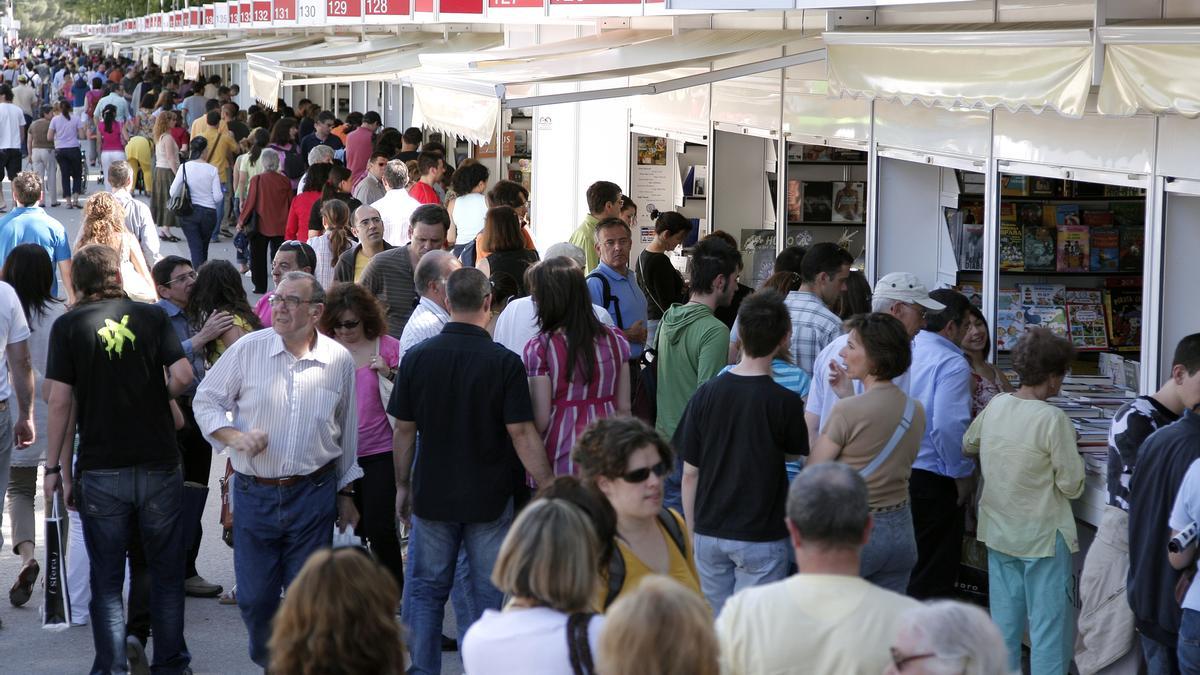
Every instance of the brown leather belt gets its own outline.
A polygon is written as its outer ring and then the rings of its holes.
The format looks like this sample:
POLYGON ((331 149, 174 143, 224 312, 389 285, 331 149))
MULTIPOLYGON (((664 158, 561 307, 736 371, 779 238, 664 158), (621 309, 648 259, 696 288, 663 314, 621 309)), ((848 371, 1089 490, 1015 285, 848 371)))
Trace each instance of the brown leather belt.
POLYGON ((306 475, 302 475, 288 476, 276 478, 263 478, 250 476, 257 484, 271 486, 291 486, 305 479, 309 479, 318 477, 334 469, 336 465, 336 460, 334 460, 311 473, 306 475))

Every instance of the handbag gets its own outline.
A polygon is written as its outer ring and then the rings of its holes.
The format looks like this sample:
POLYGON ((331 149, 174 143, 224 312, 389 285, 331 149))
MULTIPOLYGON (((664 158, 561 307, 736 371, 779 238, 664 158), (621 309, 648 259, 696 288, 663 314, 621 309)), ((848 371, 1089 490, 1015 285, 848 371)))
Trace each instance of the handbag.
MULTIPOLYGON (((378 386, 381 401, 386 411, 387 406, 390 400, 394 386, 393 381, 389 379, 382 374, 377 372, 378 386)), ((397 419, 390 414, 386 414, 390 426, 394 430, 397 419)), ((381 358, 379 349, 381 340, 376 340, 375 356, 381 358)))
POLYGON ((44 603, 42 611, 42 620, 43 628, 57 632, 70 629, 70 597, 68 591, 65 558, 67 534, 67 524, 60 511, 61 492, 56 491, 48 514, 45 519, 46 567, 44 590, 44 603))
MULTIPOLYGON (((249 216, 240 223, 242 232, 248 237, 258 232, 258 213, 256 208, 251 208, 249 216)), ((253 189, 253 182, 260 177, 256 176, 251 179, 250 189, 253 189)))
POLYGON ((229 547, 233 546, 232 534, 233 522, 233 506, 230 491, 234 471, 230 460, 227 459, 224 476, 219 480, 221 500, 221 506, 219 520, 223 529, 222 538, 229 547))
POLYGON ((186 176, 186 161, 181 168, 183 175, 182 188, 177 196, 171 197, 168 203, 168 209, 178 216, 188 216, 192 214, 193 210, 192 202, 186 176))

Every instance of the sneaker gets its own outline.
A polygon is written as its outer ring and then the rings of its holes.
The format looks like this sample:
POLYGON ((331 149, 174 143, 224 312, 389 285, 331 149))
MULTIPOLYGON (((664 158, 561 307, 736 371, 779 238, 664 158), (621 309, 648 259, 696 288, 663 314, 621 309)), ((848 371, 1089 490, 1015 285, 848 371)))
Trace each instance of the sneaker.
POLYGON ((211 598, 219 596, 223 590, 222 586, 208 582, 198 574, 185 580, 185 594, 192 597, 211 598))
POLYGON ((137 636, 128 634, 125 640, 129 667, 129 671, 131 675, 150 675, 151 671, 149 662, 146 655, 145 647, 137 636))
POLYGON ((237 605, 236 588, 236 584, 235 586, 221 595, 219 600, 219 604, 226 605, 237 605))
POLYGON ((34 583, 38 577, 40 570, 39 565, 36 559, 29 559, 22 567, 16 580, 10 590, 10 603, 15 607, 20 607, 27 603, 32 596, 34 583))

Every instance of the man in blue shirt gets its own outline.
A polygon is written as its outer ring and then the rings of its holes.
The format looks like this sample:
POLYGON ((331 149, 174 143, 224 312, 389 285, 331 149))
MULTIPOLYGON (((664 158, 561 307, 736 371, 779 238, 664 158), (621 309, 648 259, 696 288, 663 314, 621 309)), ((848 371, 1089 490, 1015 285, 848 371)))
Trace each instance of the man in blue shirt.
POLYGON ((587 284, 593 303, 608 311, 630 344, 632 361, 640 358, 647 338, 647 301, 628 265, 632 246, 632 234, 629 225, 618 218, 606 218, 597 224, 595 232, 595 246, 600 259, 599 266, 587 277, 587 284))
POLYGON ((110 83, 105 85, 105 95, 99 100, 93 113, 93 122, 98 126, 102 120, 103 110, 109 105, 113 105, 116 110, 116 122, 124 122, 131 117, 130 112, 129 104, 125 97, 118 92, 115 84, 110 83))
MULTIPOLYGON (((43 182, 35 172, 24 171, 19 173, 13 181, 14 198, 19 206, 0 220, 0 265, 7 258, 12 249, 21 244, 34 243, 42 246, 59 269, 69 305, 74 303, 74 295, 71 280, 71 251, 64 226, 38 205, 43 196, 43 182)), ((57 280, 52 284, 51 293, 58 297, 59 287, 57 280)))
POLYGON ((973 490, 975 463, 962 455, 962 439, 970 422, 971 368, 959 345, 966 331, 965 323, 970 304, 965 296, 950 289, 938 289, 928 295, 946 307, 942 311, 927 314, 925 328, 914 339, 909 394, 922 403, 926 414, 926 428, 910 478, 910 499, 918 550, 918 560, 908 587, 908 595, 920 599, 952 596, 955 588, 964 528, 964 506, 973 490))

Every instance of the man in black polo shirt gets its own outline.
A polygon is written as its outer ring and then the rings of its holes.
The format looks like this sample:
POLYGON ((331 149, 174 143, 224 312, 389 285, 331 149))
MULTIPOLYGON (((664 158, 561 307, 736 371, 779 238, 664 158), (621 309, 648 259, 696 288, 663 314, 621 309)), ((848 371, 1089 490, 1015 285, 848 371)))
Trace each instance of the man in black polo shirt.
POLYGON ((490 285, 485 274, 471 267, 454 271, 446 281, 450 318, 442 333, 415 346, 402 361, 387 412, 396 418, 394 447, 398 518, 411 525, 408 567, 402 606, 413 663, 410 673, 440 674, 442 614, 452 586, 460 544, 465 544, 475 616, 457 618, 461 633, 487 608, 499 609, 503 596, 489 580, 502 541, 513 518, 514 473, 523 465, 541 487, 554 478, 540 434, 536 430, 525 370, 519 357, 493 341, 485 329, 490 319, 490 285), (414 467, 415 441, 419 431, 421 448, 414 467))
POLYGON ((92 672, 124 670, 127 660, 122 595, 125 565, 133 528, 137 524, 153 584, 150 606, 155 672, 184 672, 191 660, 183 637, 185 547, 179 525, 183 482, 170 399, 183 393, 194 379, 193 370, 163 308, 130 300, 123 291, 117 252, 107 246, 89 245, 74 254, 72 266, 77 305, 51 326, 46 380, 53 383, 49 394, 47 468, 43 486, 48 502, 60 486, 69 506, 77 501, 90 560, 92 630, 96 652, 92 672), (73 403, 79 436, 78 458, 60 457, 73 403))
POLYGON ((1174 596, 1179 574, 1169 563, 1167 543, 1171 536, 1169 521, 1171 511, 1187 470, 1195 460, 1200 459, 1200 367, 1176 370, 1173 375, 1184 410, 1183 416, 1177 421, 1154 432, 1140 446, 1129 487, 1129 566, 1127 595, 1150 674, 1179 672, 1176 651, 1182 611, 1174 596))

